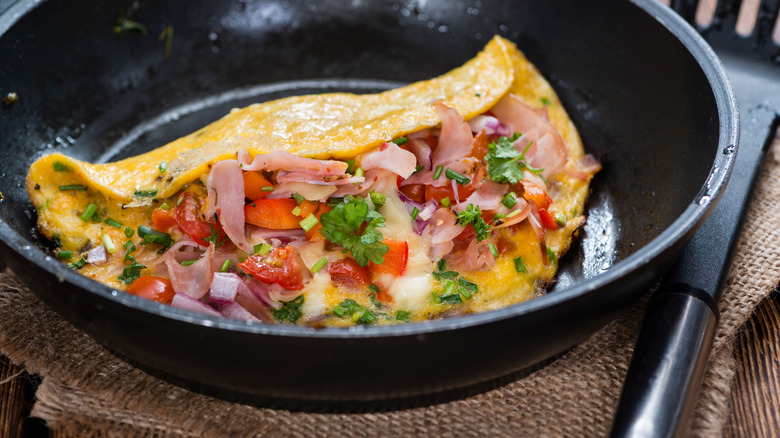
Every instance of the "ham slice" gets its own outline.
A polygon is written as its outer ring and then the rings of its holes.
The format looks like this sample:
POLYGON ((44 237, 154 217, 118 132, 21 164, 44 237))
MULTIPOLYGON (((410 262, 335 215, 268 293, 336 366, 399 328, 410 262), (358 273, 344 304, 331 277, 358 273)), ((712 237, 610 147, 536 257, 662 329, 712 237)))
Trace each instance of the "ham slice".
POLYGON ((208 193, 209 203, 208 211, 209 215, 216 212, 223 228, 229 239, 238 247, 248 253, 252 254, 252 247, 248 243, 245 236, 245 229, 244 202, 245 196, 242 172, 236 160, 224 160, 215 163, 211 170, 206 184, 208 193))
POLYGON ((360 159, 360 165, 364 170, 379 169, 383 169, 388 170, 404 178, 408 178, 415 170, 417 159, 414 153, 402 149, 394 143, 384 143, 378 150, 365 155, 360 159))

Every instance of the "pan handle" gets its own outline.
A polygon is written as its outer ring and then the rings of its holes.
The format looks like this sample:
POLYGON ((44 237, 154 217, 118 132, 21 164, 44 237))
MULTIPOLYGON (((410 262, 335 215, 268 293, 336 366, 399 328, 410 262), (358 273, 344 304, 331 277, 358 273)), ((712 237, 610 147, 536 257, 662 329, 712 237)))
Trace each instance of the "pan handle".
POLYGON ((718 309, 711 295, 685 284, 677 283, 662 286, 650 299, 641 331, 631 362, 611 432, 611 437, 671 437, 684 436, 688 427, 704 374, 718 320, 718 309))

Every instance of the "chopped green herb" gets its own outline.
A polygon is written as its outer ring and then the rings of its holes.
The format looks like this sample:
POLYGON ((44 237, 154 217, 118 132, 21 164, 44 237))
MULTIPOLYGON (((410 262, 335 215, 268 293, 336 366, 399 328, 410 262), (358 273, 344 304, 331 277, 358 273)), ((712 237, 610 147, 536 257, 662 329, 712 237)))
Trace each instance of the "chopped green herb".
POLYGON ((349 317, 354 323, 363 324, 368 324, 372 322, 376 319, 376 315, 352 299, 346 299, 333 309, 333 313, 341 317, 349 317))
POLYGON ((84 185, 78 184, 72 184, 68 185, 63 185, 59 186, 59 190, 62 191, 86 191, 87 189, 88 188, 84 185))
POLYGON ((118 281, 122 281, 126 284, 130 284, 140 276, 141 270, 146 268, 146 266, 141 264, 134 260, 133 259, 132 263, 124 268, 122 274, 117 277, 118 281))
POLYGON ((402 145, 406 144, 408 141, 407 137, 400 137, 392 140, 392 142, 399 146, 402 145))
POLYGON ((102 237, 103 242, 107 252, 110 254, 112 254, 116 252, 116 248, 113 242, 108 234, 104 234, 102 237))
POLYGON ((434 294, 435 302, 445 304, 455 304, 464 303, 460 295, 456 293, 451 293, 446 295, 434 294))
POLYGON ((524 264, 522 257, 518 257, 514 259, 514 263, 515 267, 517 273, 526 273, 528 272, 524 264))
POLYGON ((550 105, 551 105, 551 101, 546 97, 541 97, 540 100, 545 106, 550 105))
POLYGON ((360 177, 364 176, 364 169, 361 167, 359 167, 355 169, 354 176, 356 177, 360 177))
POLYGON ((134 243, 130 240, 128 240, 124 245, 123 243, 123 247, 127 249, 126 253, 124 257, 124 261, 135 261, 135 257, 131 253, 137 249, 134 243))
POLYGON ((454 171, 448 167, 445 172, 445 176, 449 179, 456 181, 460 185, 467 185, 472 181, 467 177, 462 175, 454 171))
POLYGON ((416 165, 415 167, 415 171, 412 173, 416 173, 424 169, 424 166, 422 165, 416 165))
POLYGON ((160 209, 164 210, 168 210, 170 209, 170 205, 166 202, 160 205, 160 209))
POLYGON ((476 98, 477 97, 481 97, 481 94, 479 93, 475 93, 476 98))
POLYGON ((167 161, 163 161, 158 165, 158 169, 160 173, 164 173, 166 171, 167 167, 167 161))
POLYGON ((305 197, 299 194, 295 193, 292 194, 293 200, 294 198, 296 202, 299 206, 305 199, 305 197))
POLYGON ((70 168, 64 164, 59 161, 54 161, 53 164, 53 170, 59 172, 66 172, 70 171, 70 168))
POLYGON ((279 322, 289 321, 291 323, 295 323, 303 315, 300 309, 304 302, 304 295, 301 295, 290 301, 283 302, 281 309, 272 309, 273 317, 279 322))
POLYGON ((124 231, 125 235, 129 238, 133 237, 134 233, 133 229, 129 227, 126 227, 124 231))
POLYGON ((459 274, 455 271, 434 271, 432 274, 435 279, 440 280, 452 279, 456 278, 459 274))
POLYGON ((498 252, 496 247, 492 242, 488 244, 488 245, 492 255, 496 258, 498 257, 498 252))
POLYGON ((433 179, 436 180, 439 178, 443 170, 443 165, 438 165, 435 170, 434 172, 433 179))
POLYGON ((353 159, 348 159, 347 162, 348 166, 346 170, 346 173, 354 174, 355 169, 355 165, 356 161, 353 159))
POLYGON ((228 259, 224 261, 220 269, 220 272, 227 272, 229 269, 231 265, 232 261, 228 259))
POLYGON ((546 253, 549 260, 554 264, 558 263, 557 262, 557 257, 555 253, 550 247, 546 247, 546 253))
POLYGON ((317 273, 327 264, 327 258, 323 256, 323 257, 316 262, 311 268, 311 272, 316 274, 317 273))
POLYGON ((405 322, 409 322, 410 316, 411 316, 411 312, 410 311, 398 310, 395 315, 396 320, 405 322))
POLYGON ((88 263, 87 262, 83 255, 78 261, 68 264, 68 268, 76 270, 79 269, 86 265, 88 263))
POLYGON ((59 251, 57 255, 60 260, 68 260, 72 258, 73 256, 73 252, 71 251, 59 251))
POLYGON ((377 295, 378 291, 379 293, 379 288, 374 284, 369 285, 369 289, 371 292, 369 298, 372 303, 376 308, 380 308, 382 307, 382 303, 378 300, 377 295))
POLYGON ((384 236, 377 228, 384 227, 385 219, 379 212, 369 209, 367 202, 362 197, 346 195, 341 202, 334 205, 332 210, 322 214, 321 219, 322 227, 319 232, 330 242, 340 244, 344 247, 343 252, 351 252, 353 257, 360 266, 367 266, 369 261, 379 264, 384 263, 384 255, 389 251, 389 247, 382 242, 384 236))
POLYGON ((386 197, 384 194, 376 192, 372 190, 370 192, 370 197, 373 204, 378 208, 384 206, 386 202, 386 197))
POLYGON ((415 206, 413 209, 412 214, 411 213, 412 220, 416 220, 419 213, 419 211, 418 207, 415 206))
POLYGON ((501 201, 503 205, 509 209, 513 208, 516 204, 517 202, 517 198, 514 192, 509 192, 503 197, 502 201, 501 201))
POLYGON ((156 196, 157 192, 157 190, 136 190, 133 196, 136 197, 152 197, 156 196))
POLYGON ((314 214, 309 214, 308 216, 299 222, 304 231, 309 231, 316 226, 319 222, 315 215, 314 214))
POLYGON ((184 196, 182 195, 181 194, 177 200, 176 206, 178 207, 182 202, 184 200, 184 196))
POLYGON ((480 207, 469 203, 466 209, 457 213, 458 223, 465 227, 471 224, 476 233, 478 242, 490 237, 490 227, 484 220, 481 215, 481 211, 480 207))
POLYGON ((557 213, 554 213, 553 217, 558 227, 561 228, 566 226, 567 220, 566 215, 560 212, 555 212, 557 213))
POLYGON ((523 179, 523 168, 533 169, 524 161, 524 155, 532 143, 528 144, 522 153, 518 152, 513 143, 520 137, 520 133, 516 133, 511 137, 500 137, 497 142, 489 144, 488 148, 488 152, 485 158, 488 168, 488 174, 493 181, 499 183, 507 183, 514 184, 523 179))
POLYGON ((97 210, 97 208, 98 208, 96 204, 89 204, 83 213, 82 212, 81 219, 86 222, 90 220, 97 210))
POLYGON ((299 205, 292 209, 292 214, 296 216, 299 216, 302 210, 300 206, 301 205, 299 205))
POLYGON ((161 232, 142 225, 138 227, 138 235, 147 243, 155 243, 159 244, 165 248, 167 248, 173 245, 173 241, 170 234, 161 232))
POLYGON ((48 208, 52 201, 52 200, 47 198, 45 201, 45 202, 41 208, 40 207, 39 212, 43 212, 44 211, 48 208))
POLYGON ((263 186, 262 188, 261 186, 261 191, 264 192, 273 192, 275 188, 273 187, 275 186, 263 186))
POLYGON ((199 260, 197 259, 194 259, 190 260, 185 260, 180 263, 183 266, 189 266, 197 262, 199 260))
POLYGON ((496 213, 495 215, 494 213, 493 219, 494 221, 498 221, 498 220, 506 218, 506 215, 502 213, 496 213))
POLYGON ((56 246, 54 247, 60 248, 62 245, 60 239, 58 235, 56 235, 52 237, 52 243, 56 246))
MULTIPOLYGON (((209 223, 210 229, 210 236, 202 239, 205 241, 208 241, 214 243, 215 250, 219 248, 223 244, 227 238, 227 235, 224 233, 220 233, 216 228, 213 223, 209 223)), ((139 229, 139 236, 140 234, 140 227, 139 229)))
POLYGON ((107 218, 103 221, 107 224, 112 227, 116 228, 120 228, 124 225, 123 224, 111 218, 107 218))
POLYGON ((267 243, 264 243, 260 244, 254 245, 253 250, 254 250, 254 254, 258 254, 264 256, 268 254, 269 253, 271 249, 271 245, 267 243))
POLYGON ((444 207, 449 207, 451 204, 451 200, 448 198, 450 197, 446 197, 440 200, 441 204, 444 207))

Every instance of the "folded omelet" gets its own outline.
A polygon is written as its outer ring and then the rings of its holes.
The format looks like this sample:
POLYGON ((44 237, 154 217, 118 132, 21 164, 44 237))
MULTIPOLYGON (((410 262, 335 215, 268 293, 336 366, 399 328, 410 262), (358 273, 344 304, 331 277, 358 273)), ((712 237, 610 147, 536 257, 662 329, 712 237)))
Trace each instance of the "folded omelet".
POLYGON ((38 213, 38 228, 55 243, 57 256, 76 270, 113 288, 186 309, 233 318, 314 325, 381 324, 423 320, 499 308, 541 294, 556 274, 558 258, 566 252, 577 229, 582 226, 589 182, 600 166, 591 156, 585 155, 578 133, 549 84, 510 41, 495 36, 475 58, 442 76, 378 94, 334 93, 291 97, 232 110, 228 115, 195 132, 145 154, 111 163, 91 164, 57 153, 42 157, 31 166, 27 178, 28 194, 38 213))

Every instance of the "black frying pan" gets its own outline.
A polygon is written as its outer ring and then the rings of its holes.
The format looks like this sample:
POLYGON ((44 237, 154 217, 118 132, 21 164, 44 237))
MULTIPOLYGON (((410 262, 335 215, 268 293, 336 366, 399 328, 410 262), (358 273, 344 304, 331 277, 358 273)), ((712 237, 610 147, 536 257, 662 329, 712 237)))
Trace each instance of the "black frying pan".
POLYGON ((144 2, 130 18, 148 27, 149 33, 132 32, 122 39, 112 32, 117 13, 130 2, 19 2, 0 18, 0 92, 17 92, 20 101, 1 107, 0 189, 6 198, 0 204, 0 256, 45 303, 114 351, 168 377, 226 396, 306 400, 365 401, 429 394, 472 385, 532 367, 579 342, 644 293, 654 283, 715 205, 730 172, 738 126, 733 95, 719 62, 694 31, 653 0, 591 4, 579 1, 242 1, 189 1, 144 2), (513 40, 550 80, 580 130, 588 151, 604 158, 604 168, 593 184, 588 223, 580 240, 562 261, 560 279, 547 296, 494 312, 403 326, 316 330, 303 327, 254 325, 193 314, 115 291, 81 276, 52 259, 35 229, 35 216, 23 187, 27 168, 38 156, 56 150, 87 160, 114 160, 146 151, 207 124, 233 107, 294 94, 339 91, 369 92, 438 75, 470 59, 496 32, 513 40), (165 59, 165 41, 157 38, 166 25, 174 27, 170 56, 165 59))

